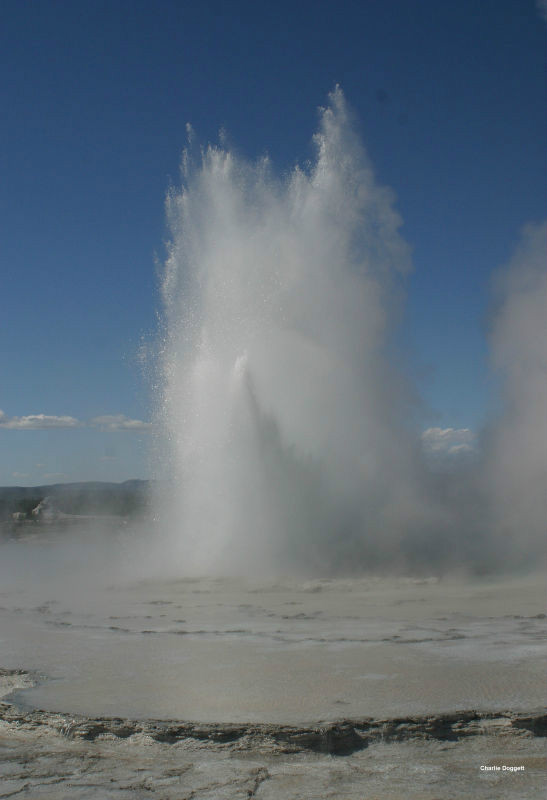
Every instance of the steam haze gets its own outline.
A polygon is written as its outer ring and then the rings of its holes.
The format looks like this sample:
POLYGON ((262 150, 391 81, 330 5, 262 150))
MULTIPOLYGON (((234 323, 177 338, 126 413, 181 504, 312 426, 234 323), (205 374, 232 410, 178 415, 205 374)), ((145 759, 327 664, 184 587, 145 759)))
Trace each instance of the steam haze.
POLYGON ((507 267, 496 276, 494 288, 497 305, 490 334, 492 365, 501 382, 502 409, 499 417, 484 435, 484 463, 485 479, 493 516, 492 523, 501 549, 508 548, 512 557, 519 563, 544 550, 547 514, 547 223, 526 226, 513 257, 507 267))

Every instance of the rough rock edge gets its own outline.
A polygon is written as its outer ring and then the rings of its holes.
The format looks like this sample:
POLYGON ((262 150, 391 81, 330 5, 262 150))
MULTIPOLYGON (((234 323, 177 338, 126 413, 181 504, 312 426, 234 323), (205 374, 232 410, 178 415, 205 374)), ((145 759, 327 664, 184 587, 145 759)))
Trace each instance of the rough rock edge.
POLYGON ((135 735, 146 736, 157 742, 171 744, 187 740, 215 746, 226 745, 240 749, 274 749, 285 753, 307 751, 337 755, 349 755, 377 741, 398 742, 414 739, 434 739, 442 741, 454 741, 474 735, 497 735, 501 734, 547 736, 547 714, 508 712, 486 713, 466 711, 420 717, 416 716, 383 720, 347 720, 304 727, 267 724, 237 724, 197 723, 156 720, 136 720, 117 718, 92 718, 37 710, 25 713, 6 703, 0 703, 0 721, 16 728, 21 732, 44 728, 72 739, 91 741, 101 738, 127 739, 135 735))
MULTIPOLYGON (((140 735, 161 743, 172 744, 184 741, 239 750, 264 749, 287 753, 307 751, 343 756, 363 749, 373 742, 399 742, 407 740, 426 739, 453 741, 475 735, 547 736, 547 715, 544 711, 528 712, 507 711, 491 712, 466 710, 430 715, 378 719, 370 718, 320 723, 309 726, 300 726, 263 723, 205 723, 147 719, 137 720, 114 717, 89 717, 41 710, 23 711, 7 702, 0 702, 0 721, 20 732, 44 730, 73 739, 91 741, 101 738, 127 739, 132 736, 140 735)), ((0 676, 26 676, 28 685, 32 685, 34 675, 24 670, 0 670, 0 676)))

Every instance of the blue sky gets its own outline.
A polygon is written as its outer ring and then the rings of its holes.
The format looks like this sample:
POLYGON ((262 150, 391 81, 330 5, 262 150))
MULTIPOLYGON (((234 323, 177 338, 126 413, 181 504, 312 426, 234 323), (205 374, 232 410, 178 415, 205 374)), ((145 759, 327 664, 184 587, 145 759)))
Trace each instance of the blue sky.
POLYGON ((179 183, 178 169, 188 121, 202 142, 214 141, 223 127, 231 146, 250 159, 267 152, 280 173, 312 157, 311 138, 317 126, 317 109, 338 82, 354 110, 379 182, 394 189, 406 239, 412 247, 414 271, 408 279, 406 309, 400 333, 409 366, 424 402, 423 427, 479 429, 492 402, 486 339, 492 273, 510 259, 523 225, 546 217, 545 4, 524 0, 460 0, 459 4, 403 0, 198 3, 168 0, 94 0, 23 2, 4 2, 0 44, 4 98, 0 139, 2 220, 0 318, 0 485, 49 483, 59 480, 118 480, 147 476, 151 389, 139 359, 141 344, 153 338, 160 304, 155 259, 162 256, 165 236, 164 197, 169 185, 179 183))

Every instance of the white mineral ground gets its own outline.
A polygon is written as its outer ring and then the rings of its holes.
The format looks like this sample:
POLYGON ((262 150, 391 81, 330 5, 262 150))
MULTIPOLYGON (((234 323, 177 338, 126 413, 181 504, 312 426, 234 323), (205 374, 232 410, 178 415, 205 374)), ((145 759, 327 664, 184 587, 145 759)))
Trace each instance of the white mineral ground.
MULTIPOLYGON (((5 700, 0 706, 0 797, 73 798, 291 798, 421 798, 538 798, 545 785, 545 618, 543 576, 423 579, 383 578, 257 581, 209 578, 101 583, 99 571, 87 570, 88 581, 66 560, 63 573, 31 582, 18 575, 3 579, 0 601, 0 687, 5 700), (481 766, 501 766, 501 770, 481 770, 481 766), (524 766, 517 772, 502 766, 524 766)), ((21 542, 30 556, 39 546, 21 542)))

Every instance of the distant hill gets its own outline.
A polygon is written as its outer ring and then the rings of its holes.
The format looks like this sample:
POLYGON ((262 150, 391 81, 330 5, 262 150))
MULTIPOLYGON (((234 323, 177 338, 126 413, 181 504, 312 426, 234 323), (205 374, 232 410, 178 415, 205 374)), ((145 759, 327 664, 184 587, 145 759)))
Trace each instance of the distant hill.
POLYGON ((152 481, 134 479, 119 483, 91 482, 66 483, 28 487, 0 487, 0 522, 11 519, 13 513, 19 512, 28 513, 46 497, 54 497, 56 507, 65 514, 118 516, 122 517, 135 516, 143 512, 146 508, 152 481))

